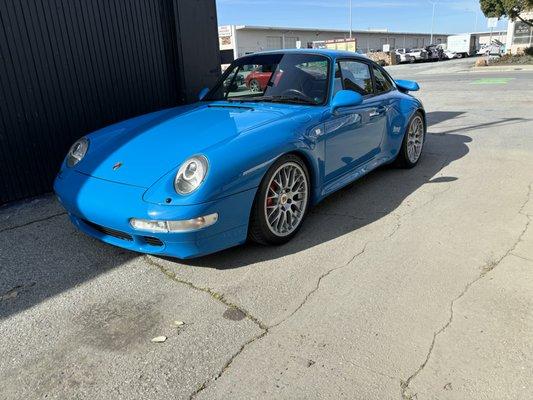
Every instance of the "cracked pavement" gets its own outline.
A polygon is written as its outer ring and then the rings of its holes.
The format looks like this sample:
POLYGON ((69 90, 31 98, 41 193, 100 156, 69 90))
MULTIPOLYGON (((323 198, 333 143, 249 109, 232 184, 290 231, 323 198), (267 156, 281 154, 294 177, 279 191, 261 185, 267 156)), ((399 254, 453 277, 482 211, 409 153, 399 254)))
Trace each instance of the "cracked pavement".
POLYGON ((471 72, 466 64, 469 60, 391 67, 392 76, 419 80, 430 125, 424 156, 418 167, 410 171, 382 168, 334 195, 312 210, 298 238, 283 247, 263 247, 250 244, 188 262, 130 253, 98 242, 76 231, 51 195, 0 209, 0 399, 72 398, 77 399, 407 399, 533 399, 533 135, 533 72, 471 72), (471 85, 481 77, 511 77, 506 85, 471 85), (151 343, 152 337, 167 336, 165 343, 151 343))

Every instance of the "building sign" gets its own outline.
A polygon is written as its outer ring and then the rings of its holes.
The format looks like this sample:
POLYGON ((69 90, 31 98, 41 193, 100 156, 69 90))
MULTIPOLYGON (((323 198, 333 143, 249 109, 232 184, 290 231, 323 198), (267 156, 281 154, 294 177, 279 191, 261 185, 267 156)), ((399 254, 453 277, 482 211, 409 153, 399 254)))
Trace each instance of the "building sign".
POLYGON ((325 46, 325 48, 335 50, 342 50, 355 52, 357 49, 357 44, 356 39, 334 39, 332 40, 327 40, 324 42, 325 46))
POLYGON ((230 36, 227 37, 225 36, 221 37, 219 37, 220 46, 231 46, 232 42, 232 37, 230 36))
POLYGON ((528 45, 532 43, 533 28, 521 21, 516 21, 514 26, 513 45, 528 45))
POLYGON ((488 18, 487 23, 489 29, 492 28, 496 28, 498 24, 498 18, 488 18))
POLYGON ((221 37, 231 37, 232 35, 231 30, 231 26, 229 25, 225 25, 227 26, 219 26, 218 29, 218 36, 221 37))
POLYGON ((224 26, 219 26, 218 29, 219 42, 219 46, 221 50, 228 50, 232 48, 233 43, 232 30, 230 25, 226 25, 224 26))

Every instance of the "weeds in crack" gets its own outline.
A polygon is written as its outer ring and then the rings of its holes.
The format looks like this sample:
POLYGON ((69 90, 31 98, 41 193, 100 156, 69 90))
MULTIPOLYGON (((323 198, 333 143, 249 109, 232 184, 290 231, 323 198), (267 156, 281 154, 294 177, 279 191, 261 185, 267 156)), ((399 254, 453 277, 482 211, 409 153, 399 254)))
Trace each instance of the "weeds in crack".
POLYGON ((233 308, 239 311, 243 314, 258 327, 263 331, 259 334, 254 336, 243 344, 224 364, 224 365, 217 375, 204 381, 188 398, 192 400, 201 392, 209 386, 211 382, 215 381, 221 377, 239 355, 243 352, 245 348, 266 335, 269 328, 256 317, 250 314, 249 312, 225 299, 224 295, 206 287, 200 287, 188 281, 182 279, 177 276, 177 274, 157 262, 148 256, 144 256, 145 260, 151 265, 155 267, 170 279, 178 283, 185 285, 194 290, 206 293, 219 302, 229 308, 233 308))
POLYGON ((158 269, 169 278, 174 281, 180 283, 189 287, 197 291, 200 291, 209 294, 211 297, 220 302, 229 308, 234 308, 243 313, 246 317, 248 319, 258 326, 261 330, 266 330, 269 328, 257 318, 241 307, 229 301, 225 298, 223 294, 217 292, 210 288, 206 287, 201 287, 196 285, 191 282, 182 279, 178 277, 176 273, 170 270, 163 265, 158 263, 149 256, 144 256, 145 260, 151 265, 158 269))

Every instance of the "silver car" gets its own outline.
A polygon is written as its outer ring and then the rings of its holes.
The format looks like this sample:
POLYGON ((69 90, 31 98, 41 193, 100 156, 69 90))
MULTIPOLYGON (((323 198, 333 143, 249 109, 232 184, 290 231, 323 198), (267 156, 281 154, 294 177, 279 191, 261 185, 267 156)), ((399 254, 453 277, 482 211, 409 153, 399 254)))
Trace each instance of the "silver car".
POLYGON ((398 49, 394 51, 396 55, 399 56, 399 62, 402 63, 410 63, 415 61, 414 57, 407 53, 406 50, 407 49, 398 49))
POLYGON ((428 59, 428 52, 424 49, 412 49, 408 51, 408 54, 414 57, 415 61, 427 61, 428 59))

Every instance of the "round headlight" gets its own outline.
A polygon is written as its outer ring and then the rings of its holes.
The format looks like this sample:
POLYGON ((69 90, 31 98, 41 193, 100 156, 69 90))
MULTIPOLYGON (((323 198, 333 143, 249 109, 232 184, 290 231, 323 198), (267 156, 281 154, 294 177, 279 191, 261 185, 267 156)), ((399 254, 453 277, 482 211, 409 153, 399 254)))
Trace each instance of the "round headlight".
POLYGON ((83 159, 87 152, 89 145, 89 140, 84 137, 74 143, 71 147, 68 153, 67 158, 67 167, 73 167, 83 159))
POLYGON ((194 156, 183 163, 180 167, 175 177, 174 186, 177 193, 184 195, 189 194, 198 189, 204 180, 208 169, 208 160, 203 156, 194 156))

